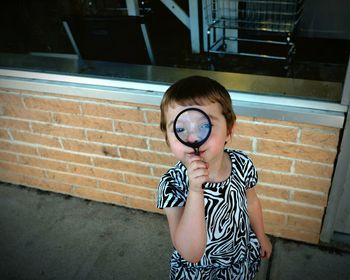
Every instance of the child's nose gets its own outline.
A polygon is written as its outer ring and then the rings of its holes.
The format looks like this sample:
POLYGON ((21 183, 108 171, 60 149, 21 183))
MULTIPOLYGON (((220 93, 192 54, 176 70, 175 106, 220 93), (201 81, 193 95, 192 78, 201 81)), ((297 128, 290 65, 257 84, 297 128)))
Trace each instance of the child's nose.
POLYGON ((199 141, 198 136, 198 135, 194 133, 190 133, 192 134, 189 134, 188 138, 188 142, 191 143, 195 143, 199 141))

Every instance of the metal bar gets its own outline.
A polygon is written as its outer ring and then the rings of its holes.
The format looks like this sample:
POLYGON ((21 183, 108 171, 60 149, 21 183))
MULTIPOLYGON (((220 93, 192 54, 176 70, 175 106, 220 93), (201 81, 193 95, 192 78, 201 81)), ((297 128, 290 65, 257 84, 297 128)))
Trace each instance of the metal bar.
POLYGON ((154 65, 156 64, 152 48, 151 43, 149 39, 149 38, 146 25, 145 24, 141 24, 141 28, 145 43, 147 51, 151 64, 154 65))
POLYGON ((198 8, 198 0, 188 0, 189 4, 189 15, 191 40, 191 44, 192 52, 195 53, 200 53, 200 48, 199 27, 198 8))
POLYGON ((209 45, 209 39, 210 33, 208 25, 208 16, 206 13, 207 9, 207 5, 206 0, 202 0, 202 32, 203 44, 203 48, 204 52, 206 52, 210 49, 208 47, 209 45))
POLYGON ((126 4, 129 17, 130 16, 138 16, 140 15, 138 1, 136 0, 126 0, 126 4))
POLYGON ((75 41, 74 37, 71 32, 70 28, 67 22, 65 21, 61 22, 63 23, 64 28, 66 32, 70 42, 76 55, 77 55, 79 59, 81 59, 81 55, 78 47, 75 41))
MULTIPOLYGON (((155 60, 151 44, 148 34, 147 28, 145 24, 141 24, 141 29, 145 43, 147 52, 150 60, 151 64, 155 65, 155 60)), ((127 8, 129 17, 130 16, 140 16, 140 11, 139 7, 138 2, 137 0, 126 0, 127 8)))
POLYGON ((287 42, 267 40, 249 39, 241 38, 236 39, 239 41, 249 42, 260 43, 272 44, 283 45, 287 45, 291 43, 287 42))
POLYGON ((199 53, 200 51, 199 27, 198 12, 198 0, 188 0, 189 8, 189 15, 187 15, 175 1, 171 0, 162 0, 160 1, 190 30, 191 40, 191 44, 192 52, 195 53, 199 53))
POLYGON ((192 28, 190 26, 190 21, 189 17, 181 8, 175 1, 171 0, 161 0, 161 2, 177 17, 188 29, 192 28))

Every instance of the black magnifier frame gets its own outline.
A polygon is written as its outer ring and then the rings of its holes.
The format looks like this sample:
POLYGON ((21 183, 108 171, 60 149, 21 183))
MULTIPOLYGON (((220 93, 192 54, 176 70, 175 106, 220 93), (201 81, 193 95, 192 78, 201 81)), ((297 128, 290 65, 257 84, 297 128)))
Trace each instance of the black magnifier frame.
POLYGON ((207 113, 206 113, 202 110, 198 108, 192 107, 183 110, 177 115, 174 121, 173 126, 173 130, 176 137, 181 143, 185 145, 194 149, 196 155, 199 155, 199 148, 209 137, 211 133, 212 128, 212 124, 210 119, 207 113), (209 126, 208 131, 205 137, 199 141, 191 142, 184 141, 178 134, 177 131, 177 122, 179 118, 180 117, 185 113, 189 111, 196 111, 203 115, 206 119, 208 122, 209 126))

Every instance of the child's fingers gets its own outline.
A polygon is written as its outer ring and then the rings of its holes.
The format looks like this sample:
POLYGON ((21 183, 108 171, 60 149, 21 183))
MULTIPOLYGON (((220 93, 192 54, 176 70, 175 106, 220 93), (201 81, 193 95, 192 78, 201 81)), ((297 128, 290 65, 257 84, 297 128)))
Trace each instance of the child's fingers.
POLYGON ((189 163, 189 168, 188 166, 189 171, 191 171, 199 169, 208 169, 208 164, 201 159, 203 158, 198 157, 194 157, 189 163))
POLYGON ((209 175, 208 164, 203 161, 200 157, 195 157, 190 163, 188 168, 188 172, 190 181, 190 188, 198 189, 202 189, 202 184, 209 180, 209 175))
POLYGON ((271 252, 268 251, 263 248, 262 247, 260 255, 262 259, 268 259, 270 256, 271 252))

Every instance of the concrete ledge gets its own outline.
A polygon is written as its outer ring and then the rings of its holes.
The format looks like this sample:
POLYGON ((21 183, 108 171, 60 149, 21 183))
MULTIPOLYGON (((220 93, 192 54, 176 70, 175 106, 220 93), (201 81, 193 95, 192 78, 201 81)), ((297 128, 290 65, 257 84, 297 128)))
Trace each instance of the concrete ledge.
MULTIPOLYGON (((149 80, 140 81, 117 78, 113 79, 105 77, 104 78, 52 73, 41 73, 30 71, 4 69, 0 69, 0 86, 4 88, 26 90, 34 90, 40 92, 55 94, 63 94, 75 96, 103 99, 159 106, 163 94, 171 83, 161 83, 149 80)), ((279 120, 288 121, 302 122, 333 127, 342 128, 344 123, 347 106, 331 102, 312 100, 306 100, 294 97, 265 95, 260 93, 252 93, 242 92, 235 90, 229 90, 237 113, 241 115, 256 117, 261 117, 279 120)), ((215 73, 215 78, 220 81, 219 73, 215 73)), ((188 75, 196 73, 189 73, 188 75)))

